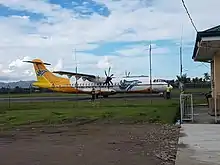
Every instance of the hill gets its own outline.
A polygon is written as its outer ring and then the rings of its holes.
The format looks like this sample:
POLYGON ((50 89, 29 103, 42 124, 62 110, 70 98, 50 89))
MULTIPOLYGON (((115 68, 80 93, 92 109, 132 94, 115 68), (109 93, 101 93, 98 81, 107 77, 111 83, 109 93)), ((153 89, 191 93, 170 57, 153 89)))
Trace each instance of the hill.
POLYGON ((30 86, 34 81, 18 81, 16 82, 11 82, 7 83, 3 82, 0 82, 0 88, 4 87, 2 88, 9 88, 7 87, 14 88, 17 86, 21 88, 29 88, 30 86))

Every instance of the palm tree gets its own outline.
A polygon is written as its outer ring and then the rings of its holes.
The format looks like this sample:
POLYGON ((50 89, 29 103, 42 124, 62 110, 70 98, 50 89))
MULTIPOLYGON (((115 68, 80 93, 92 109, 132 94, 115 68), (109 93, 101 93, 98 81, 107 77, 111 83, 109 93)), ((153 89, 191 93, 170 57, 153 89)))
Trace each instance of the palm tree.
POLYGON ((205 81, 209 81, 210 80, 210 76, 207 72, 205 73, 204 74, 204 79, 205 81))
POLYGON ((183 74, 182 76, 178 76, 177 74, 177 81, 179 82, 186 83, 190 80, 187 78, 187 74, 183 74))

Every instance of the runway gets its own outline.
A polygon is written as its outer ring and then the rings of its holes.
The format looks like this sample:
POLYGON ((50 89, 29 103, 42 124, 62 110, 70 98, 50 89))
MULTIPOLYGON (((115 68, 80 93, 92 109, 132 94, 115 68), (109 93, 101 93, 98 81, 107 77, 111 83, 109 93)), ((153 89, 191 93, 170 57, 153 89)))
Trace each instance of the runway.
MULTIPOLYGON (((76 95, 72 96, 46 96, 38 97, 40 96, 33 97, 35 96, 27 97, 7 97, 1 98, 0 96, 0 102, 9 102, 7 101, 16 102, 40 102, 59 101, 87 101, 91 99, 91 96, 89 95, 76 95)), ((135 99, 157 99, 163 99, 165 98, 157 94, 115 94, 117 95, 112 95, 107 98, 99 97, 99 99, 111 100, 114 99, 126 99, 130 100, 135 99)), ((179 94, 175 93, 170 96, 174 99, 179 99, 179 94)), ((204 97, 204 96, 198 93, 196 93, 192 95, 196 97, 204 97)))
MULTIPOLYGON (((52 96, 46 97, 48 96, 36 97, 8 97, 0 98, 0 102, 9 102, 7 101, 16 102, 41 102, 58 101, 86 101, 91 99, 91 96, 87 95, 80 95, 76 96, 76 95, 74 96, 52 96)), ((98 99, 112 100, 113 99, 149 99, 151 98, 156 99, 164 99, 164 97, 160 96, 157 94, 132 94, 128 95, 127 93, 126 95, 120 94, 116 94, 118 95, 113 95, 108 97, 108 98, 99 97, 98 99)), ((176 98, 180 97, 178 95, 174 95, 173 98, 176 98)))

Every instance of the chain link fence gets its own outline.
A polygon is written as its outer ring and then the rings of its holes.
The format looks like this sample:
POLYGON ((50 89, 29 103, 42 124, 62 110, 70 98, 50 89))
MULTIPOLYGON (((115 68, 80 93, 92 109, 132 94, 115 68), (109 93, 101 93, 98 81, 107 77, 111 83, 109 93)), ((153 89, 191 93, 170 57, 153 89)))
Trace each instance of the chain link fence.
MULTIPOLYGON (((67 87, 60 87, 54 86, 52 90, 46 89, 36 88, 31 85, 30 86, 26 88, 22 88, 18 86, 13 86, 8 85, 8 86, 0 88, 0 103, 3 104, 9 108, 14 104, 12 103, 23 102, 29 103, 38 102, 72 102, 74 106, 77 106, 79 101, 91 101, 92 99, 91 93, 92 87, 93 86, 83 86, 79 87, 82 89, 85 88, 89 91, 85 94, 79 92, 81 91, 74 93, 63 93, 62 91, 66 90, 68 88, 72 88, 71 86, 67 87), (59 88, 60 92, 56 92, 56 88, 59 88)), ((148 94, 144 93, 140 94, 135 93, 131 94, 127 94, 127 93, 122 91, 120 94, 116 94, 115 96, 108 96, 111 98, 106 98, 100 95, 99 95, 97 100, 97 98, 95 98, 95 103, 93 104, 99 104, 103 101, 108 100, 112 100, 112 98, 119 99, 124 102, 125 106, 126 105, 132 100, 136 99, 138 100, 143 99, 151 101, 155 98, 161 97, 162 95, 155 94, 153 91, 148 91, 148 94)), ((208 83, 199 83, 195 84, 189 83, 185 83, 184 86, 186 93, 190 93, 195 97, 201 97, 205 99, 205 94, 209 92, 210 90, 210 84, 208 83)), ((174 87, 173 88, 171 96, 173 98, 177 97, 178 99, 180 90, 177 83, 172 83, 170 84, 174 87)))

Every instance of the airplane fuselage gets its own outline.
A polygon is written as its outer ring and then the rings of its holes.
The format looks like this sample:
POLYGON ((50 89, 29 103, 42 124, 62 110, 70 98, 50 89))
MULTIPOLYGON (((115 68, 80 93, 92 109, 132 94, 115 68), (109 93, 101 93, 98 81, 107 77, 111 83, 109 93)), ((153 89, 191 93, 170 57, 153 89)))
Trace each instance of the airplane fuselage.
POLYGON ((103 85, 104 79, 102 78, 99 79, 103 81, 92 82, 87 80, 80 79, 76 80, 75 78, 70 78, 70 84, 66 86, 65 84, 58 87, 65 87, 69 86, 71 88, 77 89, 78 94, 79 93, 90 93, 93 88, 99 93, 111 95, 111 94, 122 93, 151 93, 149 92, 156 93, 161 93, 165 92, 167 87, 167 83, 165 82, 159 81, 161 82, 155 81, 157 82, 153 81, 150 84, 150 79, 147 77, 117 77, 112 79, 112 85, 103 85))

